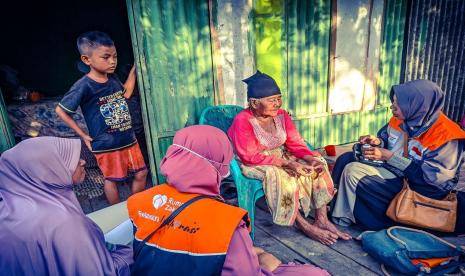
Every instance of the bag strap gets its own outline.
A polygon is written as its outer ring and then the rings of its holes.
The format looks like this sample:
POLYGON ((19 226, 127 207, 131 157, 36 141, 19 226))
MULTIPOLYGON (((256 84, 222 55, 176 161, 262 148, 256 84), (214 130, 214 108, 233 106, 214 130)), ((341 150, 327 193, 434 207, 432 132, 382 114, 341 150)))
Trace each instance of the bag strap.
POLYGON ((407 158, 408 156, 408 136, 404 131, 403 134, 403 140, 404 138, 403 147, 403 157, 407 158))
POLYGON ((168 224, 182 211, 187 207, 193 203, 199 200, 206 198, 217 199, 217 197, 210 196, 206 195, 201 195, 193 198, 184 203, 180 206, 174 211, 154 230, 145 238, 140 242, 138 246, 134 251, 134 259, 138 259, 137 258, 141 251, 144 244, 160 229, 168 224))
MULTIPOLYGON (((403 157, 408 158, 408 136, 406 132, 403 132, 403 157)), ((404 176, 403 178, 403 182, 404 188, 409 189, 409 185, 408 182, 407 177, 404 176)))
POLYGON ((391 226, 393 227, 389 227, 386 231, 387 235, 392 239, 405 246, 407 245, 406 242, 395 236, 391 231, 395 229, 402 229, 413 232, 421 233, 427 235, 436 240, 444 244, 465 254, 465 247, 453 244, 430 233, 422 230, 401 226, 391 226))

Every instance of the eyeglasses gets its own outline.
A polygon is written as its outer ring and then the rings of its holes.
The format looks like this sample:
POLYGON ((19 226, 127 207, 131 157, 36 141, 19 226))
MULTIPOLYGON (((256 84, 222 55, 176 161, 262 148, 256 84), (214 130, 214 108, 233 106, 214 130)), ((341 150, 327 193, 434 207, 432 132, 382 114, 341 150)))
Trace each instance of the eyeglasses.
POLYGON ((250 100, 262 102, 262 103, 265 102, 275 104, 280 104, 282 103, 282 99, 281 97, 277 97, 275 98, 271 98, 267 99, 263 98, 258 99, 256 98, 250 98, 250 100))

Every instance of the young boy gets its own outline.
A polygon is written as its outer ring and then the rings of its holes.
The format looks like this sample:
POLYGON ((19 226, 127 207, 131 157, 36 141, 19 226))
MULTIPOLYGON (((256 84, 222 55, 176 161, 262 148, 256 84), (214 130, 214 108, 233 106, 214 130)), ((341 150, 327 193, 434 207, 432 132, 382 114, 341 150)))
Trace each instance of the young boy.
POLYGON ((82 34, 77 40, 77 46, 80 53, 82 62, 90 67, 90 71, 73 85, 56 108, 57 115, 81 137, 87 146, 94 154, 105 179, 104 192, 110 204, 114 204, 120 201, 116 182, 124 180, 127 176, 128 170, 136 172, 132 185, 132 194, 142 191, 145 187, 147 172, 143 157, 132 128, 131 119, 126 99, 130 98, 134 90, 136 77, 134 65, 124 85, 119 80, 114 74, 117 63, 117 56, 116 49, 112 40, 108 35, 102 32, 94 31, 82 34), (80 105, 89 131, 89 135, 80 128, 68 113, 74 113, 80 105))

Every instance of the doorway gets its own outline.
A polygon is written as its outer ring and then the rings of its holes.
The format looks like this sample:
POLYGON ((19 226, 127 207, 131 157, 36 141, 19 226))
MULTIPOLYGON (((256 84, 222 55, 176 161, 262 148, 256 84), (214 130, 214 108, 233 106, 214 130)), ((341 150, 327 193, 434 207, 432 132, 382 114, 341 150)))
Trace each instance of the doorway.
MULTIPOLYGON (((36 136, 55 136, 73 138, 79 137, 57 117, 54 110, 60 99, 83 74, 78 69, 79 53, 76 46, 76 40, 79 35, 87 31, 96 30, 103 31, 112 37, 118 53, 118 65, 116 73, 123 82, 128 70, 134 61, 126 4, 124 0, 37 1, 28 0, 24 1, 3 1, 0 10, 0 27, 3 38, 0 44, 0 87, 5 101, 16 142, 36 136)), ((81 157, 87 160, 86 170, 87 174, 85 181, 76 187, 75 191, 85 214, 108 206, 103 190, 103 177, 91 152, 82 146, 81 157)), ((121 200, 125 200, 130 194, 130 188, 126 183, 119 186, 121 200)), ((86 128, 82 115, 77 114, 75 119, 81 127, 86 128)), ((142 135, 137 135, 145 142, 141 117, 140 122, 142 135)))

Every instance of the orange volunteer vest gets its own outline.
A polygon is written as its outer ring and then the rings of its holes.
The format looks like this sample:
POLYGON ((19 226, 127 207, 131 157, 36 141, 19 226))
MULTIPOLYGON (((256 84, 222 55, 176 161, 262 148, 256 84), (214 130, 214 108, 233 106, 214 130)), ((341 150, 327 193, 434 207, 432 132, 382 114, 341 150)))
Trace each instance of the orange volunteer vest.
MULTIPOLYGON (((170 223, 159 230, 143 247, 133 267, 132 274, 137 275, 220 275, 222 269, 231 238, 240 221, 247 216, 247 212, 240 208, 228 205, 213 199, 202 199, 191 204, 174 218, 170 223)), ((128 208, 129 216, 136 228, 134 248, 162 223, 164 219, 185 202, 199 194, 179 193, 175 188, 167 184, 162 184, 131 196, 128 200, 128 208)))

